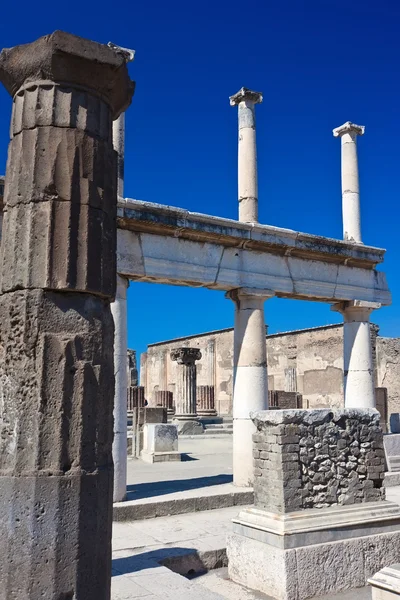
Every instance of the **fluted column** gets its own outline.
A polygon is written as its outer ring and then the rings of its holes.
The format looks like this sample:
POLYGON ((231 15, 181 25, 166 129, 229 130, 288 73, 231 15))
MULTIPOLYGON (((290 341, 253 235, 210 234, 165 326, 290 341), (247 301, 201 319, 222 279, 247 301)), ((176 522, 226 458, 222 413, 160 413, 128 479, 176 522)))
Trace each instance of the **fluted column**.
POLYGON ((376 408, 375 393, 375 377, 371 338, 370 314, 382 305, 378 303, 354 300, 333 305, 332 310, 339 312, 344 316, 343 331, 344 382, 344 403, 346 408, 376 408))
POLYGON ((171 351, 171 359, 179 364, 178 368, 175 403, 175 420, 178 427, 178 432, 182 434, 187 434, 191 433, 195 434, 203 432, 203 428, 199 422, 196 410, 196 394, 197 368, 195 362, 201 359, 202 355, 200 350, 196 348, 189 348, 183 347, 171 351))
POLYGON ((33 43, 2 51, 0 58, 0 78, 14 100, 6 178, 4 227, 0 261, 0 600, 72 599, 110 600, 113 465, 112 461, 114 373, 113 354, 113 321, 109 305, 115 294, 116 268, 116 162, 112 142, 112 122, 130 103, 133 90, 123 57, 102 45, 58 31, 33 43))
POLYGON ((235 302, 234 346, 234 379, 233 402, 233 470, 234 484, 245 487, 253 484, 253 465, 252 438, 255 428, 250 416, 250 412, 268 409, 268 385, 265 318, 264 313, 264 301, 272 296, 272 292, 261 290, 245 288, 241 288, 227 292, 227 297, 235 302))
POLYGON ((127 351, 127 303, 126 294, 129 281, 125 278, 118 275, 115 300, 111 305, 115 331, 114 338, 114 364, 115 384, 114 407, 114 431, 113 448, 114 478, 113 499, 115 503, 124 500, 126 496, 127 474, 127 391, 128 387, 127 370, 127 364, 128 360, 127 351))
POLYGON ((197 386, 197 414, 203 417, 210 416, 216 416, 217 413, 215 409, 215 401, 214 386, 208 385, 204 385, 200 386, 197 386))

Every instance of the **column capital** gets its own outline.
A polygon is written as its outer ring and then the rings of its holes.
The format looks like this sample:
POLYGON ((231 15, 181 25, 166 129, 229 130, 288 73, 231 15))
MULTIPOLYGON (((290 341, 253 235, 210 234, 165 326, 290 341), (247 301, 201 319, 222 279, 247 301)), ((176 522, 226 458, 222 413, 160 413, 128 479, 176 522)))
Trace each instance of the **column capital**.
POLYGON ((347 122, 340 126, 334 129, 333 130, 333 136, 336 137, 342 137, 343 134, 348 133, 353 133, 361 136, 364 135, 365 131, 365 126, 361 126, 353 123, 349 121, 347 121, 347 122))
POLYGON ((354 318, 358 313, 363 321, 363 315, 368 316, 374 310, 381 308, 382 304, 377 302, 373 302, 358 300, 354 300, 352 301, 348 301, 336 303, 331 306, 331 311, 338 312, 345 316, 351 316, 354 318))
POLYGON ((202 357, 201 351, 197 348, 186 347, 183 347, 172 350, 170 354, 171 359, 179 364, 187 365, 194 365, 196 361, 200 360, 202 357))
POLYGON ((10 49, 4 49, 0 54, 0 79, 12 97, 22 88, 45 83, 62 85, 85 90, 103 100, 110 106, 113 120, 117 118, 130 105, 134 89, 134 83, 130 80, 126 65, 126 58, 121 52, 102 44, 61 31, 42 37, 31 43, 20 45, 10 49))
POLYGON ((257 299, 261 301, 264 301, 274 296, 275 296, 275 292, 271 290, 260 289, 256 288, 244 288, 237 288, 226 292, 225 295, 226 298, 236 302, 243 300, 257 299))
POLYGON ((233 106, 237 105, 244 101, 250 102, 254 104, 261 103, 263 100, 263 96, 261 92, 256 92, 244 87, 242 87, 237 93, 229 97, 230 101, 230 105, 233 106))

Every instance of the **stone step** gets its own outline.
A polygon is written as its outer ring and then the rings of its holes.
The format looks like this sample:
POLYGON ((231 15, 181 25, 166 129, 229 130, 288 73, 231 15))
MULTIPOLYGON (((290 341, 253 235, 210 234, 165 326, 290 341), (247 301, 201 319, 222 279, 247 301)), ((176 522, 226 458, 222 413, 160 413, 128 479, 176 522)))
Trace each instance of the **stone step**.
POLYGON ((389 467, 390 471, 396 471, 394 472, 400 471, 400 456, 390 456, 389 458, 388 456, 389 463, 389 467))
POLYGON ((219 429, 223 428, 224 429, 232 429, 233 427, 233 423, 222 423, 218 424, 204 424, 204 426, 206 430, 219 429))
POLYGON ((218 509, 229 507, 253 504, 254 500, 254 493, 252 488, 239 488, 230 483, 199 489, 193 489, 156 496, 116 503, 113 506, 113 521, 134 521, 180 514, 218 509))
POLYGON ((233 428, 220 428, 208 429, 206 428, 203 434, 207 436, 207 437, 215 435, 232 435, 233 431, 233 428))

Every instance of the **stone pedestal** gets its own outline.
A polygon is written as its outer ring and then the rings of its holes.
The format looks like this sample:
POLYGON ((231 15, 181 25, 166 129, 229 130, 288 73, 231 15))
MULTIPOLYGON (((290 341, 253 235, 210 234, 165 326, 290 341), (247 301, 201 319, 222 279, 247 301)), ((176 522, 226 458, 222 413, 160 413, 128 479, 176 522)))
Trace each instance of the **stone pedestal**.
POLYGON ((178 429, 178 433, 184 435, 193 435, 202 434, 204 431, 203 427, 199 420, 196 410, 196 390, 197 372, 195 362, 201 359, 202 355, 200 350, 196 348, 189 348, 185 347, 176 349, 171 351, 171 359, 177 362, 180 366, 177 379, 175 405, 175 415, 174 422, 178 429))
POLYGON ((396 563, 385 567, 368 580, 368 582, 372 589, 372 600, 399 600, 400 596, 400 564, 396 563))
POLYGON ((214 386, 197 386, 197 412, 199 416, 203 417, 207 417, 216 416, 217 412, 215 409, 215 401, 214 386))
POLYGON ((300 600, 364 586, 368 578, 388 562, 397 561, 400 538, 400 506, 384 500, 384 452, 378 412, 374 410, 285 410, 260 412, 253 415, 257 431, 254 437, 255 507, 243 510, 233 522, 233 533, 228 537, 227 548, 230 577, 240 584, 262 592, 278 600, 300 600))
POLYGON ((0 262, 0 391, 1 403, 0 436, 0 600, 110 599, 113 466, 112 460, 114 376, 114 327, 109 303, 115 298, 116 272, 116 159, 112 144, 112 121, 129 105, 133 88, 128 76, 124 58, 105 46, 58 31, 31 44, 1 51, 0 78, 14 100, 6 178, 4 223, 0 262))
POLYGON ((160 462, 181 461, 181 455, 178 450, 178 435, 177 426, 170 424, 145 424, 143 430, 143 449, 140 454, 143 461, 150 463, 160 462))
POLYGON ((173 392, 166 390, 156 390, 155 393, 155 403, 156 407, 160 406, 167 409, 168 415, 174 415, 173 398, 173 392))
POLYGON ((377 303, 354 300, 350 302, 339 303, 332 306, 332 310, 340 313, 344 316, 343 333, 344 386, 344 400, 346 408, 374 408, 376 404, 375 399, 375 381, 373 355, 372 353, 370 315, 373 310, 379 309, 381 305, 377 303))
POLYGON ((227 297, 235 302, 234 346, 234 377, 233 400, 233 476, 235 485, 246 487, 253 484, 253 476, 252 435, 256 431, 249 412, 268 409, 268 385, 265 320, 264 313, 264 301, 272 295, 262 290, 241 288, 227 293, 227 297))

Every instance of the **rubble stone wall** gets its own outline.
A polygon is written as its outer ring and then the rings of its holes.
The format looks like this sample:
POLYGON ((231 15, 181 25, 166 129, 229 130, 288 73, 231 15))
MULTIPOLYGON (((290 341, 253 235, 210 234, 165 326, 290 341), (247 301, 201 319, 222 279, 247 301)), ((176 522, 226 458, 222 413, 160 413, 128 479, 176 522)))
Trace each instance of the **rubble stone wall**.
POLYGON ((383 432, 379 424, 379 413, 375 410, 341 409, 335 410, 321 409, 317 410, 290 410, 264 411, 251 415, 258 431, 254 434, 255 504, 259 508, 282 513, 309 508, 323 508, 334 505, 347 505, 384 499, 384 468, 383 432))

